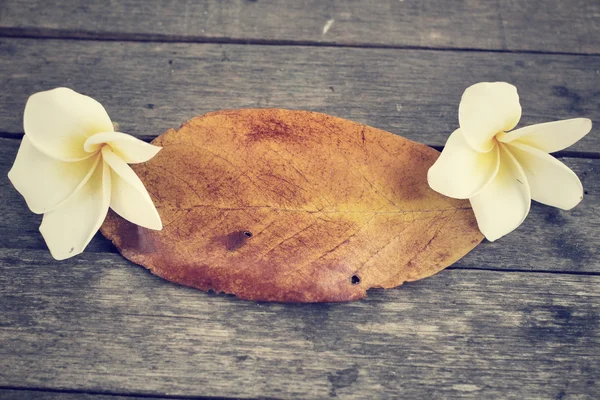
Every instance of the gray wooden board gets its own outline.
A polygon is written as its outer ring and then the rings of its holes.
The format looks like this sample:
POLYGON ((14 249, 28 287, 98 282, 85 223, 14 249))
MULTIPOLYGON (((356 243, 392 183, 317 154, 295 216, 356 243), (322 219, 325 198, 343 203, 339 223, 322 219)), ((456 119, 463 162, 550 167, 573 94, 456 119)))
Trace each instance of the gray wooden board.
MULTIPOLYGON (((564 211, 535 203, 527 220, 517 231, 493 243, 485 241, 455 266, 463 268, 478 268, 563 271, 600 273, 600 258, 598 254, 598 246, 600 239, 600 159, 589 159, 567 158, 562 160, 574 170, 582 180, 586 193, 583 202, 572 211, 564 211)), ((38 228, 42 217, 30 212, 22 198, 10 184, 7 174, 15 158, 20 141, 13 139, 0 139, 0 187, 4 188, 0 193, 0 207, 3 217, 0 221, 0 236, 3 240, 0 247, 13 248, 44 249, 46 248, 38 228)), ((86 251, 97 252, 112 252, 116 251, 110 242, 98 234, 86 251)))
MULTIPOLYGON (((253 107, 273 107, 319 111, 370 125, 431 145, 443 145, 451 132, 458 127, 457 109, 465 87, 480 81, 509 81, 519 88, 523 112, 522 125, 584 116, 600 122, 600 56, 578 56, 498 53, 276 46, 255 46, 181 43, 147 43, 18 39, 0 39, 0 132, 22 133, 22 113, 27 97, 35 92, 64 85, 94 97, 106 107, 113 120, 119 122, 122 131, 147 138, 153 137, 197 115, 216 110, 253 107)), ((591 134, 569 149, 583 151, 600 151, 600 134, 591 134)))
MULTIPOLYGON (((0 139, 0 322, 0 398, 95 399, 219 396, 250 398, 518 398, 590 399, 600 397, 600 312, 598 244, 600 240, 600 139, 595 130, 571 150, 594 158, 562 158, 581 178, 588 195, 580 206, 567 212, 535 204, 528 219, 516 232, 494 243, 484 242, 451 268, 435 276, 388 291, 370 291, 368 300, 345 304, 291 305, 246 303, 229 296, 207 294, 165 282, 123 258, 98 234, 84 254, 63 262, 52 260, 37 230, 41 217, 31 214, 5 177, 19 145, 16 139, 0 139)), ((537 54, 547 52, 600 54, 600 3, 593 1, 422 2, 404 1, 216 1, 120 0, 110 2, 5 0, 0 2, 0 35, 119 39, 123 41, 0 38, 0 134, 11 137, 22 133, 22 110, 29 94, 58 86, 69 86, 101 101, 122 130, 148 140, 198 114, 221 109, 248 107, 277 107, 320 111, 371 125, 438 147, 456 127, 458 102, 465 87, 479 81, 507 80, 518 86, 524 113, 521 125, 584 116, 600 122, 600 56, 537 54), (508 50, 508 52, 413 50, 405 48, 508 50), (224 42, 229 44, 164 42, 224 42), (244 41, 269 45, 239 45, 244 41)))
POLYGON ((304 0, 212 0, 199 2, 178 0, 128 0, 108 1, 66 0, 55 2, 40 0, 3 0, 0 4, 0 33, 68 37, 81 37, 131 39, 195 40, 199 41, 222 40, 310 43, 323 43, 358 46, 411 46, 441 48, 460 48, 592 53, 600 53, 600 3, 594 0, 492 1, 455 0, 442 2, 435 0, 415 1, 405 0, 304 0))
POLYGON ((27 387, 150 395, 300 398, 448 398, 598 398, 600 394, 600 294, 600 277, 549 273, 505 273, 490 271, 446 270, 430 278, 387 291, 372 291, 366 300, 343 304, 290 305, 246 303, 229 296, 207 294, 165 282, 114 254, 88 253, 58 264, 44 251, 1 249, 0 262, 0 387, 27 387))

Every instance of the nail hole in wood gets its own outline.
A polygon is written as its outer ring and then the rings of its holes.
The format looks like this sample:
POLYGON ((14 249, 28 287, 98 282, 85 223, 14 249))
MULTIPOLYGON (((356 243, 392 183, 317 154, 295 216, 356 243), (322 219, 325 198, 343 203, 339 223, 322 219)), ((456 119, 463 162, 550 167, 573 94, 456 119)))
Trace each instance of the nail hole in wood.
POLYGON ((351 278, 351 281, 352 285, 356 285, 360 283, 361 280, 359 276, 355 275, 354 274, 351 278))
POLYGON ((244 236, 245 236, 249 238, 253 236, 253 234, 252 233, 248 231, 245 231, 243 232, 244 236))

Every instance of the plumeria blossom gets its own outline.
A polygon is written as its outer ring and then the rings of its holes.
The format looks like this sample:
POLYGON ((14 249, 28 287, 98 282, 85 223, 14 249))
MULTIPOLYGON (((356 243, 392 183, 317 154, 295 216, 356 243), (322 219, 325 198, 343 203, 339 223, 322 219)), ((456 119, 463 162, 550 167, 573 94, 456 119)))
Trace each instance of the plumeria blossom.
POLYGON ((463 94, 459 108, 459 128, 451 134, 441 155, 428 172, 428 182, 432 189, 451 198, 469 199, 475 214, 479 228, 489 241, 493 241, 516 229, 523 221, 529 212, 531 200, 566 210, 573 208, 583 199, 583 187, 577 175, 561 162, 548 154, 567 148, 585 136, 591 129, 591 119, 579 118, 538 124, 511 131, 521 119, 521 108, 516 87, 504 82, 482 82, 467 88, 463 94))
POLYGON ((112 122, 103 106, 93 99, 65 87, 37 93, 28 98, 24 113, 24 136, 13 166, 8 175, 12 183, 25 199, 32 212, 43 215, 40 230, 54 258, 61 260, 81 253, 101 226, 110 208, 129 221, 146 228, 158 230, 162 229, 161 219, 144 185, 128 164, 144 162, 155 156, 161 148, 144 142, 129 135, 114 131, 112 122))

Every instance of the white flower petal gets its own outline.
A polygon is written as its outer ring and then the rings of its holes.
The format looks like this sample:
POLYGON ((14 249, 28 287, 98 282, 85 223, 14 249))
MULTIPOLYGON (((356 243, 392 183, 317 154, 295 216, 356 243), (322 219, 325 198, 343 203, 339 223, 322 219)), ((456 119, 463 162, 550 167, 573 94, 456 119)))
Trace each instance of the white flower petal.
POLYGON ((517 162, 504 145, 500 145, 500 152, 501 164, 497 176, 475 196, 470 199, 480 230, 488 240, 493 241, 511 232, 521 224, 529 212, 531 200, 530 191, 526 176, 517 162))
POLYGON ((162 229, 162 222, 153 202, 143 184, 134 171, 107 146, 105 146, 102 151, 104 161, 112 168, 112 194, 110 206, 115 212, 136 225, 151 229, 158 230, 162 229))
POLYGON ((510 151, 517 160, 523 169, 527 177, 530 186, 532 199, 541 203, 567 210, 571 209, 577 205, 583 198, 583 187, 577 175, 564 164, 550 155, 540 150, 515 141, 507 145, 510 151))
POLYGON ((13 185, 24 198, 32 212, 39 214, 47 212, 58 206, 86 183, 94 171, 100 159, 100 155, 76 162, 66 162, 53 159, 38 150, 30 141, 26 134, 23 139, 14 163, 8 175, 13 185))
POLYGON ((103 163, 97 167, 87 183, 59 207, 45 214, 43 218, 40 230, 54 258, 58 260, 62 260, 76 255, 82 252, 101 226, 107 214, 110 202, 110 191, 111 179, 109 167, 103 163))
POLYGON ((118 132, 103 132, 90 137, 85 143, 84 148, 88 151, 93 151, 99 149, 103 143, 109 144, 115 154, 128 164, 145 162, 154 157, 162 148, 145 142, 130 135, 118 132))
POLYGON ((98 132, 109 131, 113 129, 112 123, 103 106, 95 100, 87 96, 82 95, 68 88, 59 88, 48 91, 40 92, 33 95, 28 99, 24 113, 24 131, 36 148, 50 157, 64 161, 75 161, 87 158, 93 155, 84 150, 83 144, 88 137, 98 132))
POLYGON ((497 133, 513 129, 521 118, 521 108, 516 87, 504 82, 482 82, 471 86, 464 91, 459 108, 459 123, 466 140, 473 149, 479 152, 486 152, 491 150, 494 145, 493 138, 497 133))
POLYGON ((460 129, 451 134, 440 156, 428 172, 428 183, 432 189, 446 196, 461 199, 466 199, 472 197, 479 191, 496 175, 499 165, 499 151, 497 146, 487 153, 478 153, 471 148, 466 141, 460 129))
POLYGON ((576 119, 563 120, 533 125, 518 129, 507 133, 503 133, 498 136, 498 140, 505 143, 509 143, 516 141, 534 147, 547 153, 551 153, 565 149, 578 141, 586 135, 592 129, 592 120, 585 118, 574 118, 576 119))

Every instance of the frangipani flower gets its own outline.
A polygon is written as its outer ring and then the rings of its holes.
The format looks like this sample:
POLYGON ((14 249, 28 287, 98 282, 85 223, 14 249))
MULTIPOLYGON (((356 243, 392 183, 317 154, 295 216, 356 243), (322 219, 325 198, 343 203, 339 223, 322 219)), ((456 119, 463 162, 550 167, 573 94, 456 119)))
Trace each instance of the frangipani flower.
POLYGON ((110 208, 129 221, 146 228, 158 230, 162 229, 161 219, 144 185, 128 164, 144 162, 155 156, 161 148, 144 142, 129 135, 114 131, 112 122, 102 105, 93 99, 66 88, 59 88, 37 93, 28 98, 24 114, 24 136, 13 166, 8 175, 15 188, 22 194, 33 213, 44 214, 40 230, 54 258, 61 260, 81 253, 101 226, 110 208))
POLYGON ((432 189, 449 197, 470 200, 479 228, 489 241, 493 241, 516 229, 529 213, 531 198, 541 203, 567 210, 577 205, 583 199, 583 187, 578 177, 564 164, 548 154, 567 148, 579 140, 591 130, 591 119, 579 118, 538 124, 511 131, 521 119, 521 108, 516 88, 512 85, 503 82, 489 83, 485 82, 473 85, 465 90, 459 108, 459 128, 451 134, 441 155, 428 172, 428 182, 432 189))

